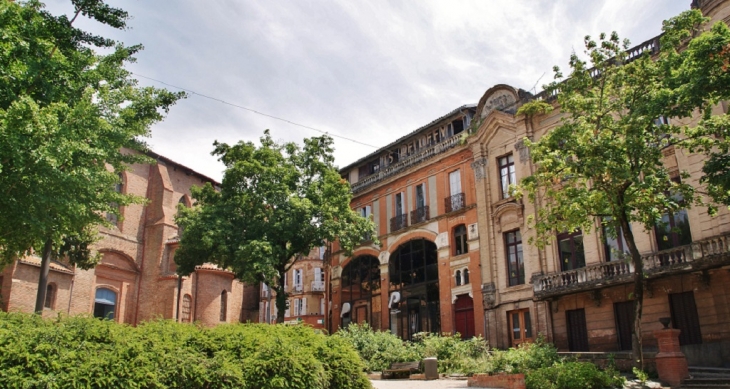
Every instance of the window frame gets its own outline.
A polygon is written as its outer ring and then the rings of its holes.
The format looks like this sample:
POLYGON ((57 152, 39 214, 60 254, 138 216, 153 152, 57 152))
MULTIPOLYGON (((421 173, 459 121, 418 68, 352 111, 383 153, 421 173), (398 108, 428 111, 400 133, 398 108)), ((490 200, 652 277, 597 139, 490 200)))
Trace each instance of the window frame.
POLYGON ((453 233, 454 243, 453 255, 456 256, 467 254, 469 250, 467 235, 467 229, 465 224, 458 224, 452 229, 453 233), (463 228, 463 231, 460 229, 463 228))
POLYGON ((508 286, 516 286, 525 284, 525 270, 523 244, 521 237, 521 231, 518 229, 503 233, 503 240, 505 251, 505 257, 507 266, 508 286), (513 259, 510 253, 510 248, 514 246, 514 257, 513 259), (511 244, 510 239, 511 234, 514 238, 511 244), (511 276, 513 271, 515 272, 515 277, 511 276))
POLYGON ((558 234, 556 238, 557 242, 557 246, 558 253, 557 257, 560 263, 561 272, 583 268, 586 266, 585 249, 582 230, 578 230, 571 232, 565 232, 558 234), (570 261, 564 259, 562 255, 561 242, 566 240, 570 242, 571 254, 570 261), (575 242, 575 237, 580 237, 581 243, 581 248, 582 252, 580 256, 576 256, 577 252, 575 242), (582 265, 577 258, 582 257, 582 265), (570 268, 567 268, 566 263, 570 265, 570 268))
POLYGON ((516 167, 513 154, 509 152, 509 154, 504 155, 497 158, 497 162, 499 174, 500 186, 500 199, 507 199, 512 197, 509 192, 509 185, 516 185, 516 167))

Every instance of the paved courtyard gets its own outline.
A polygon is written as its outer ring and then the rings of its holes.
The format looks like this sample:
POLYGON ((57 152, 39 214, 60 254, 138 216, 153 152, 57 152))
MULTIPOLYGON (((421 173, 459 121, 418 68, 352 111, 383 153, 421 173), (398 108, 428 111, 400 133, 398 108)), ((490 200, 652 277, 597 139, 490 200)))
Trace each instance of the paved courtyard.
POLYGON ((422 380, 370 380, 375 389, 440 389, 463 388, 467 387, 467 380, 461 380, 441 379, 439 380, 424 381, 422 380))

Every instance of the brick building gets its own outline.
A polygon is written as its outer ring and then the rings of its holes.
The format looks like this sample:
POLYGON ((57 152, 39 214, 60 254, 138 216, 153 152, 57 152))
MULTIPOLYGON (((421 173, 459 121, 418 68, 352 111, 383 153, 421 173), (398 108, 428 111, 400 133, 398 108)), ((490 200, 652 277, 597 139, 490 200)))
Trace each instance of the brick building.
POLYGON ((342 176, 351 183, 353 194, 352 207, 366 217, 373 217, 381 245, 365 242, 349 256, 335 249, 331 264, 331 309, 330 330, 346 327, 349 323, 367 321, 375 328, 388 329, 406 339, 419 332, 458 332, 467 337, 483 333, 480 262, 474 175, 472 168, 472 150, 464 143, 476 106, 466 105, 454 110, 341 170, 342 176))
MULTIPOLYGON (((235 279, 232 273, 208 264, 200 266, 190 276, 179 278, 175 273, 174 253, 178 246, 177 229, 173 219, 179 203, 191 206, 190 187, 207 183, 218 185, 215 181, 186 167, 154 153, 149 153, 156 163, 134 165, 121 174, 122 182, 116 190, 148 198, 148 205, 134 204, 121 208, 122 218, 108 217, 116 227, 100 229, 101 240, 95 244, 95 250, 102 254, 101 262, 92 270, 81 270, 60 262, 51 262, 44 316, 53 316, 59 313, 72 314, 91 314, 112 319, 121 323, 136 324, 143 321, 158 318, 175 318, 185 322, 199 321, 207 325, 256 319, 257 303, 257 290, 246 286, 235 279)), ((2 310, 33 312, 40 266, 40 257, 25 257, 6 267, 0 274, 2 310)))
MULTIPOLYGON (((331 264, 331 303, 329 329, 333 331, 352 322, 365 322, 408 339, 416 332, 459 332, 466 336, 481 334, 493 346, 503 348, 534 340, 539 332, 565 351, 630 351, 632 266, 616 257, 626 245, 603 234, 556 234, 554 242, 541 250, 526 243, 533 232, 526 221, 538 205, 512 198, 506 188, 535 171, 522 138, 537 139, 560 123, 560 109, 530 120, 514 114, 520 105, 532 99, 546 99, 544 94, 534 96, 507 85, 497 85, 486 91, 476 106, 463 106, 340 170, 353 187, 352 208, 374 219, 381 243, 364 242, 350 257, 335 249, 331 264)), ((643 322, 645 351, 657 348, 652 332, 661 328, 659 317, 671 317, 673 326, 682 330, 680 341, 691 365, 730 365, 730 213, 725 207, 713 218, 702 208, 693 208, 664 216, 681 234, 656 228, 646 233, 640 225, 633 226, 648 276, 643 322)), ((698 187, 704 158, 672 147, 663 150, 665 164, 679 178, 681 170, 689 173, 688 181, 698 187)), ((730 21, 730 0, 697 0, 692 3, 715 21, 730 21)), ((657 49, 658 36, 630 50, 637 53, 657 49)), ((717 105, 714 114, 728 114, 728 103, 717 105)))

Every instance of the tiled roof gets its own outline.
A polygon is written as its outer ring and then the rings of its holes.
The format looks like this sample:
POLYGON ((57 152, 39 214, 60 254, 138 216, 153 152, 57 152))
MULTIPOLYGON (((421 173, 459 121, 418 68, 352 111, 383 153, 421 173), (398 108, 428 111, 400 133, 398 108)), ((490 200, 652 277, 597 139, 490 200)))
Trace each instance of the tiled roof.
POLYGON ((234 273, 229 270, 227 270, 223 269, 216 265, 211 263, 205 263, 203 264, 195 267, 196 270, 207 270, 224 272, 233 274, 234 273))
MULTIPOLYGON (((60 262, 51 259, 50 266, 50 270, 56 271, 69 274, 74 274, 74 272, 71 268, 60 262)), ((41 258, 36 256, 27 256, 17 260, 21 263, 28 264, 28 265, 40 267, 41 265, 41 258)))

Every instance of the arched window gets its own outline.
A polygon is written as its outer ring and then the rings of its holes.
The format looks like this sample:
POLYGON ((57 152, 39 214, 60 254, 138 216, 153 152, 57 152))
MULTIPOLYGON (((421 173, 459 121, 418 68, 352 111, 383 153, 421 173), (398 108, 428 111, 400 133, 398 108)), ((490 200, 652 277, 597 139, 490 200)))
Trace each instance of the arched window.
POLYGON ((454 227, 454 255, 459 255, 464 254, 468 252, 467 233, 466 226, 463 224, 454 227))
POLYGON ((47 284, 45 300, 44 304, 44 308, 53 309, 55 309, 56 291, 57 287, 53 284, 49 283, 50 284, 47 284))
POLYGON ((455 275, 456 285, 458 286, 462 285, 462 280, 461 271, 459 270, 457 270, 455 275))
POLYGON ((400 245, 390 256, 389 271, 389 292, 392 296, 394 292, 398 292, 399 301, 391 306, 391 331, 404 339, 410 340, 415 333, 422 332, 438 333, 441 331, 440 322, 438 253, 435 243, 424 239, 414 239, 400 245))
POLYGON ((182 307, 182 316, 181 318, 182 322, 191 322, 191 313, 192 299, 190 295, 187 294, 183 296, 182 307))
POLYGON ((463 271, 463 283, 464 285, 469 284, 469 271, 466 267, 463 271))
POLYGON ((228 291, 224 290, 221 293, 221 300, 220 317, 220 321, 223 322, 227 321, 227 292, 228 291))
POLYGON ((115 314, 117 299, 117 294, 113 291, 109 289, 105 288, 100 288, 96 290, 95 298, 94 313, 94 317, 111 320, 115 319, 115 314))
POLYGON ((370 255, 362 255, 354 258, 343 268, 341 276, 341 303, 348 303, 352 309, 351 313, 342 316, 342 325, 345 329, 347 319, 356 323, 368 322, 373 328, 377 329, 381 328, 380 319, 380 314, 381 310, 379 301, 381 288, 379 261, 377 257, 370 255))

